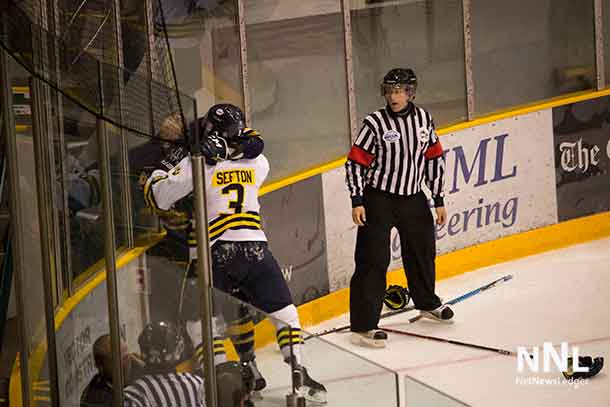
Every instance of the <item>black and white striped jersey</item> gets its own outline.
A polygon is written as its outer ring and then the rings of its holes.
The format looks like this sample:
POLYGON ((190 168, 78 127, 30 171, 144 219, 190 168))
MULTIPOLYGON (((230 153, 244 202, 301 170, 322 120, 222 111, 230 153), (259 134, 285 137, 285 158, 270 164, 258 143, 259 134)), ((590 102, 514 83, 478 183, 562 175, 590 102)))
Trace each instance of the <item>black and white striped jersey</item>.
POLYGON ((405 196, 420 192, 424 181, 432 193, 435 206, 443 206, 445 169, 445 160, 442 147, 436 134, 432 117, 426 110, 410 102, 404 111, 395 113, 387 106, 368 115, 364 120, 363 125, 348 155, 346 165, 346 181, 352 200, 352 207, 362 205, 363 189, 367 184, 376 189, 398 195, 405 196))
POLYGON ((162 374, 145 375, 128 386, 124 390, 124 407, 204 407, 203 378, 190 373, 167 373, 162 374))

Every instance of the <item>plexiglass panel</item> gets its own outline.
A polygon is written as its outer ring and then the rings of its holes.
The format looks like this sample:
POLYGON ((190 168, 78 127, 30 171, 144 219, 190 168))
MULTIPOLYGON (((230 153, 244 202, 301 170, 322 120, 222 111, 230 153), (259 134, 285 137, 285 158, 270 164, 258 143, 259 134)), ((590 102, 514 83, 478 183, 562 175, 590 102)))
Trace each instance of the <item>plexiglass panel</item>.
POLYGON ((270 173, 270 181, 338 158, 347 152, 349 136, 343 19, 338 1, 317 3, 275 0, 262 2, 245 0, 248 74, 248 83, 252 115, 252 125, 261 132, 265 140, 265 154, 273 164, 270 173))
POLYGON ((385 102, 380 93, 379 86, 384 75, 392 68, 403 67, 413 68, 418 78, 417 96, 415 102, 427 108, 435 119, 437 127, 464 120, 466 116, 466 108, 462 14, 461 1, 453 0, 414 1, 404 2, 386 1, 366 2, 351 0, 351 11, 353 54, 356 98, 359 121, 370 112, 383 106, 385 102))
POLYGON ((408 376, 404 376, 405 386, 405 406, 430 407, 465 407, 467 405, 454 398, 439 391, 428 385, 408 376))
POLYGON ((471 21, 473 74, 475 87, 475 109, 477 115, 574 92, 593 89, 595 85, 595 73, 593 0, 574 1, 570 0, 544 0, 533 2, 525 0, 516 0, 508 2, 501 0, 473 0, 471 21))

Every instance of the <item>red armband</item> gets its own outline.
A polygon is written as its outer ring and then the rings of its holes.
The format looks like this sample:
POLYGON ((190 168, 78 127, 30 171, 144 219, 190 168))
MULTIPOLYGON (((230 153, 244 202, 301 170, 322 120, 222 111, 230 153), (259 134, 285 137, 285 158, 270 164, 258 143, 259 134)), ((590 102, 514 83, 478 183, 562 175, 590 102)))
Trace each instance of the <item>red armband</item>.
POLYGON ((369 167, 376 157, 374 155, 355 145, 351 148, 347 157, 348 159, 361 165, 365 167, 369 167))
POLYGON ((443 155, 443 149, 439 140, 437 142, 428 147, 424 154, 426 159, 430 160, 439 157, 443 155))

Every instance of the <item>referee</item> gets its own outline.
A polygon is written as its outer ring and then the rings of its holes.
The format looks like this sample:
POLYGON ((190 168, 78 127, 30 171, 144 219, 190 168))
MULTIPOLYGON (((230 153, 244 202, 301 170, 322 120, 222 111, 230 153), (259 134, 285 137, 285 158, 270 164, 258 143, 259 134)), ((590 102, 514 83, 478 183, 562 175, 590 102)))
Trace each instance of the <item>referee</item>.
POLYGON ((179 362, 184 358, 185 340, 174 324, 167 322, 156 322, 149 324, 145 327, 138 340, 143 358, 146 365, 146 374, 125 388, 124 393, 124 407, 204 407, 203 378, 197 375, 189 373, 176 373, 175 369, 179 362))
POLYGON ((389 71, 382 80, 381 91, 388 105, 367 116, 357 138, 348 155, 346 165, 346 180, 352 202, 352 218, 358 228, 355 252, 355 271, 350 284, 350 319, 353 343, 364 346, 385 347, 387 334, 377 328, 386 287, 386 273, 390 260, 390 230, 396 226, 400 237, 402 258, 411 295, 422 316, 439 321, 452 322, 453 312, 448 306, 443 306, 435 291, 435 263, 436 249, 434 221, 421 185, 424 180, 432 193, 438 225, 444 224, 447 217, 443 197, 445 162, 443 150, 435 132, 432 117, 427 111, 413 103, 417 85, 417 79, 412 69, 397 68, 389 71))

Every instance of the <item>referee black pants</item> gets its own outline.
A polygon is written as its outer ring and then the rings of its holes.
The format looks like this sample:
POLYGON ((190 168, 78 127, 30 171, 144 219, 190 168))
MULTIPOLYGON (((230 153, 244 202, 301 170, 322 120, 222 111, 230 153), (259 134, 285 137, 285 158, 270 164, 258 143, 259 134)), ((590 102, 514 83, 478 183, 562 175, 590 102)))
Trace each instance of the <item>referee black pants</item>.
POLYGON ((377 328, 382 308, 386 285, 386 274, 390 261, 390 233, 392 226, 397 228, 401 243, 401 253, 410 292, 417 309, 424 310, 433 310, 442 304, 435 293, 435 266, 436 244, 433 218, 427 202, 427 198, 423 192, 408 196, 400 196, 380 191, 367 186, 363 196, 366 215, 366 225, 358 228, 355 255, 355 272, 351 279, 350 288, 350 322, 352 331, 361 332, 377 328))

